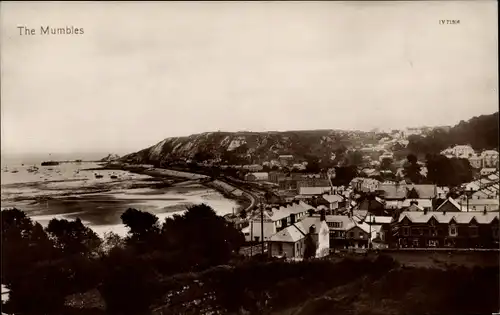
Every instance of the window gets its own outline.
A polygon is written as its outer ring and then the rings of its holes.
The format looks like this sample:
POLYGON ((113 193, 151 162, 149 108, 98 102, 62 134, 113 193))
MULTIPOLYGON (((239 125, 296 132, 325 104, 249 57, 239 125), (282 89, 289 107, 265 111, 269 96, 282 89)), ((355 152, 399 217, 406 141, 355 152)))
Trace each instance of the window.
POLYGON ((254 236, 255 241, 258 242, 259 242, 259 238, 260 239, 257 235, 255 238, 254 236))
POLYGON ((349 236, 350 238, 354 238, 354 232, 349 232, 349 236))
POLYGON ((410 230, 409 227, 403 227, 403 234, 404 236, 408 236, 410 233, 409 234, 410 230))
POLYGON ((499 229, 498 231, 499 227, 497 226, 493 226, 492 228, 493 236, 494 238, 498 238, 499 236, 499 229))
POLYGON ((283 245, 282 243, 278 243, 278 254, 281 255, 283 254, 283 245))
POLYGON ((471 237, 477 237, 478 235, 478 227, 476 226, 470 226, 469 228, 469 232, 471 237))
POLYGON ((449 235, 452 236, 457 236, 458 233, 456 232, 458 232, 456 227, 455 225, 451 225, 449 228, 449 235))
POLYGON ((438 231, 434 228, 432 229, 430 229, 430 236, 436 236, 438 235, 438 231))
POLYGON ((419 245, 419 240, 417 239, 413 239, 413 245, 414 247, 418 247, 419 245))
POLYGON ((438 245, 438 241, 436 240, 429 240, 428 243, 429 247, 437 247, 438 245))
POLYGON ((327 223, 329 227, 336 228, 341 228, 342 226, 342 222, 329 222, 327 223))

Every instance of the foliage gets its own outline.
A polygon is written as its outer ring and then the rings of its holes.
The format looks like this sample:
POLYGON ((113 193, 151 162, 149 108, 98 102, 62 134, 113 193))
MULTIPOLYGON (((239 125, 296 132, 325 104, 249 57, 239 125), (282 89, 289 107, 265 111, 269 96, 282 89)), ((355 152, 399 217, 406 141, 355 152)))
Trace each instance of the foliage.
POLYGON ((10 289, 9 300, 6 306, 13 309, 17 312, 32 313, 57 312, 63 307, 66 296, 76 292, 82 292, 96 286, 100 278, 100 267, 96 260, 91 257, 99 246, 100 240, 93 231, 83 226, 79 220, 72 221, 52 219, 45 231, 39 223, 34 224, 23 211, 16 209, 2 211, 2 282, 10 289))
POLYGON ((145 314, 149 313, 149 305, 159 296, 159 286, 158 277, 154 269, 148 264, 144 258, 140 256, 131 248, 114 248, 103 261, 104 272, 102 282, 98 289, 106 303, 107 311, 112 314, 145 314))
POLYGON ((413 184, 420 184, 424 179, 423 175, 421 175, 421 167, 418 163, 416 155, 410 154, 407 156, 407 160, 403 167, 404 168, 403 173, 406 179, 410 180, 413 184))
POLYGON ((427 179, 431 182, 440 186, 456 187, 464 183, 470 182, 473 178, 472 167, 467 159, 452 158, 450 159, 445 156, 437 154, 439 155, 427 155, 426 159, 427 159, 426 165, 428 170, 427 179))
POLYGON ((393 159, 391 158, 383 158, 381 162, 380 169, 383 170, 393 170, 393 159))
POLYGON ((462 121, 448 131, 439 129, 435 129, 424 137, 415 135, 408 137, 408 149, 415 154, 437 154, 448 147, 464 144, 470 144, 475 150, 490 149, 494 149, 498 147, 499 138, 498 137, 498 123, 499 119, 498 112, 490 115, 483 115, 473 118, 466 122, 462 121))
POLYGON ((77 254, 88 255, 95 253, 100 247, 102 240, 98 237, 96 233, 89 228, 84 226, 80 219, 78 218, 74 221, 69 221, 65 219, 53 219, 50 221, 46 230, 54 241, 56 248, 59 248, 64 254, 69 255, 77 254))
POLYGON ((349 185, 349 184, 352 180, 354 177, 358 176, 358 172, 357 167, 353 166, 345 166, 341 167, 335 167, 335 176, 332 180, 332 184, 338 186, 344 185, 345 186, 349 185))
POLYGON ((348 165, 359 166, 363 163, 363 154, 359 151, 350 151, 347 153, 347 157, 348 165))
POLYGON ((153 214, 135 209, 129 208, 121 215, 122 223, 129 228, 129 234, 126 240, 128 244, 133 245, 139 252, 144 252, 154 248, 160 242, 159 238, 160 228, 157 217, 153 214))

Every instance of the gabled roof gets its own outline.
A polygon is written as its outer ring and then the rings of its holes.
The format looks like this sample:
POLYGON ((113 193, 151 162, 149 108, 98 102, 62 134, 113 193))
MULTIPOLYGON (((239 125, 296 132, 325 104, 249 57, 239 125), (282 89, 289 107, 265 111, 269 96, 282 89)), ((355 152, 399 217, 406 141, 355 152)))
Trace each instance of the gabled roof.
POLYGON ((406 210, 407 211, 424 211, 423 207, 420 206, 415 204, 413 204, 409 206, 406 210))
POLYGON ((306 217, 301 221, 291 225, 285 228, 279 232, 275 234, 270 237, 270 241, 277 242, 296 242, 306 237, 309 232, 311 226, 315 225, 316 229, 316 233, 318 233, 321 225, 321 221, 320 217, 306 217))
POLYGON ((453 198, 449 197, 447 200, 442 203, 441 204, 436 210, 436 212, 440 210, 444 205, 449 203, 451 204, 459 210, 461 210, 461 206, 453 198))
POLYGON ((271 236, 269 240, 275 242, 296 242, 304 238, 306 233, 294 224, 289 226, 275 234, 271 236))
POLYGON ((492 222, 494 218, 498 218, 499 214, 495 212, 479 213, 475 212, 448 212, 444 213, 440 212, 428 212, 426 213, 418 211, 406 211, 401 213, 398 222, 402 222, 406 218, 413 223, 427 223, 433 216, 437 222, 446 224, 450 223, 452 219, 459 224, 469 224, 474 217, 478 224, 488 224, 492 222))
POLYGON ((403 184, 380 184, 378 188, 378 190, 383 191, 383 194, 384 198, 389 199, 402 199, 406 198, 407 192, 407 185, 403 184))
POLYGON ((493 206, 495 205, 499 205, 499 200, 497 199, 469 199, 467 203, 467 200, 459 200, 458 203, 463 206, 466 206, 467 204, 470 206, 478 206, 489 205, 493 206))
POLYGON ((418 184, 420 185, 412 185, 408 187, 408 188, 410 192, 413 188, 416 191, 420 199, 430 199, 436 197, 436 193, 437 189, 436 185, 422 184, 418 184))
POLYGON ((401 206, 404 207, 408 207, 410 206, 412 202, 417 202, 417 205, 421 208, 431 208, 432 206, 432 200, 428 199, 407 199, 403 201, 401 206))
POLYGON ((340 222, 342 223, 342 227, 338 228, 340 230, 344 230, 348 229, 355 224, 354 219, 351 218, 345 215, 326 215, 326 219, 325 217, 327 223, 340 222))
POLYGON ((269 217, 272 221, 277 221, 287 217, 291 214, 297 214, 301 213, 306 212, 309 210, 315 210, 315 208, 299 200, 298 204, 296 203, 289 204, 285 206, 281 206, 278 208, 272 208, 269 217))
POLYGON ((340 195, 333 195, 325 194, 321 197, 330 203, 337 202, 341 202, 345 199, 340 195))

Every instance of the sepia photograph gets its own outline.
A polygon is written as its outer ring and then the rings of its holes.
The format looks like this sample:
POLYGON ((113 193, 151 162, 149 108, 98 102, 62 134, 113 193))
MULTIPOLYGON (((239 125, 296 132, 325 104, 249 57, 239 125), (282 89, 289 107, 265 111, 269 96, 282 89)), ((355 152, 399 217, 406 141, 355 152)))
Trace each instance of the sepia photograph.
POLYGON ((1 203, 1 315, 256 315, 319 315, 500 314, 498 3, 492 0, 445 1, 83 1, 16 1, 0 3, 1 203))

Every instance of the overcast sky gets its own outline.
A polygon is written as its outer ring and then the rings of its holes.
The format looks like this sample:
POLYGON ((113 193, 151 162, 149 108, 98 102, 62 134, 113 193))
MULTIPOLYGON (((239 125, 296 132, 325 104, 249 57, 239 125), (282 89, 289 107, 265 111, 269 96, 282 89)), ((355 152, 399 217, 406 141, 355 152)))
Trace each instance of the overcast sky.
POLYGON ((498 108, 497 1, 398 2, 293 2, 245 2, 97 3, 1 3, 1 134, 2 153, 91 151, 126 153, 150 146, 166 137, 179 136, 208 131, 268 130, 401 128, 424 125, 452 125, 477 115, 494 113, 498 108), (39 36, 40 26, 84 28, 84 35, 39 36), (36 29, 37 36, 20 36, 17 27, 21 25, 36 29), (459 25, 439 25, 440 19, 460 19, 459 25))

